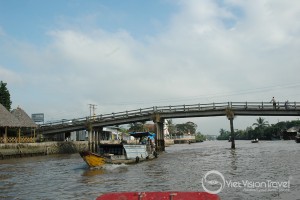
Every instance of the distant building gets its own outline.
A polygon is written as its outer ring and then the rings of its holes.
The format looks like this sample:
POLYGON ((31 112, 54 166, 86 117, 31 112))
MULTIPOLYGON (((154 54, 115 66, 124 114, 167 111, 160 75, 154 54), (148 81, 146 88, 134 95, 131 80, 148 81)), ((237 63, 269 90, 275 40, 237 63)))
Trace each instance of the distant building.
MULTIPOLYGON (((121 132, 120 132, 118 127, 114 127, 110 126, 112 127, 104 127, 100 135, 100 140, 121 140, 121 132)), ((88 131, 86 130, 81 130, 77 131, 74 131, 69 134, 64 136, 63 139, 71 141, 87 141, 88 139, 88 131), (67 139, 66 137, 67 135, 67 139)))
POLYGON ((287 140, 294 140, 296 135, 298 134, 296 133, 300 131, 300 126, 295 126, 293 127, 292 127, 282 132, 282 139, 287 140))

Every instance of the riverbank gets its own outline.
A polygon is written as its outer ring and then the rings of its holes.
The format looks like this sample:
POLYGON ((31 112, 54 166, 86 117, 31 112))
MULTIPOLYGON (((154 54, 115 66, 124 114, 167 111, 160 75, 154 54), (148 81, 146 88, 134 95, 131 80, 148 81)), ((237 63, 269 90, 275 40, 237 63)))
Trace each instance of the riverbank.
POLYGON ((83 150, 87 150, 88 148, 88 142, 86 141, 73 141, 71 142, 53 142, 31 143, 22 143, 4 144, 0 144, 0 159, 4 159, 22 157, 35 156, 40 155, 61 154, 65 154, 76 153, 83 150))
MULTIPOLYGON (((4 159, 24 157, 38 156, 42 155, 61 154, 68 154, 77 153, 83 150, 88 150, 88 141, 71 141, 69 142, 63 141, 59 142, 52 142, 30 143, 16 143, 0 144, 0 159, 4 159)), ((174 140, 170 139, 166 139, 168 140, 165 140, 165 146, 169 146, 174 144, 174 140)), ((134 141, 129 141, 126 143, 130 144, 134 144, 136 142, 134 141)), ((106 141, 108 142, 101 141, 104 143, 113 143, 113 141, 106 141)), ((115 141, 115 143, 119 143, 119 141, 115 141)))

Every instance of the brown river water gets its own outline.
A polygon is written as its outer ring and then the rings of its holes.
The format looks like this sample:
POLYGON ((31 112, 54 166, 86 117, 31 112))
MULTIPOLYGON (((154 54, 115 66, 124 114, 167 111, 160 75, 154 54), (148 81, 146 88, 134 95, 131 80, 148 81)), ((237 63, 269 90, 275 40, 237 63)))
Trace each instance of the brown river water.
POLYGON ((213 192, 220 190, 218 195, 223 199, 300 199, 300 145, 292 141, 261 141, 255 144, 248 141, 236 141, 236 149, 231 151, 229 141, 207 141, 202 143, 173 145, 166 148, 165 152, 160 154, 158 159, 131 165, 106 165, 101 169, 89 169, 78 154, 66 155, 55 155, 3 160, 0 160, 0 199, 88 199, 95 199, 100 195, 107 192, 134 191, 203 191, 207 189, 213 192), (219 184, 211 182, 205 182, 205 180, 217 180, 219 184))

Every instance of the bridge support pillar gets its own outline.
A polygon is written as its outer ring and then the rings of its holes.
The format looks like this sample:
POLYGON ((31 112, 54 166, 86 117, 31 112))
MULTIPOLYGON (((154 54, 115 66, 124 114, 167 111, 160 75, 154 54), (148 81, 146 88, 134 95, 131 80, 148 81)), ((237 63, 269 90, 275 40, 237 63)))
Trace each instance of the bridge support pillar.
POLYGON ((99 137, 99 133, 97 130, 95 133, 95 152, 98 152, 98 145, 99 137))
POLYGON ((99 147, 101 138, 100 136, 103 130, 103 127, 98 127, 96 130, 95 141, 95 145, 94 143, 95 147, 95 152, 98 152, 99 151, 99 147))
POLYGON ((157 114, 154 118, 154 120, 153 120, 155 124, 156 128, 156 136, 155 141, 156 147, 156 151, 160 152, 161 151, 165 151, 165 147, 164 134, 164 119, 160 118, 161 117, 157 114))
POLYGON ((99 148, 100 140, 100 135, 102 131, 103 128, 101 127, 102 128, 98 128, 94 130, 92 130, 88 132, 88 146, 89 150, 93 152, 97 152, 99 148))
POLYGON ((95 132, 96 131, 92 130, 88 132, 88 145, 89 151, 94 152, 95 152, 95 142, 96 144, 95 139, 95 132))
POLYGON ((92 141, 91 142, 92 152, 95 152, 95 132, 93 129, 92 134, 92 139, 91 137, 92 141))
POLYGON ((233 120, 235 115, 232 109, 231 108, 230 104, 227 109, 226 107, 225 113, 227 117, 227 118, 230 122, 230 126, 231 134, 230 138, 231 142, 231 149, 235 149, 235 140, 234 133, 233 120))
POLYGON ((231 137, 231 149, 235 149, 235 137, 233 123, 233 118, 229 118, 230 122, 231 137))
POLYGON ((88 147, 89 151, 92 151, 91 143, 92 139, 92 132, 90 131, 88 131, 88 147))

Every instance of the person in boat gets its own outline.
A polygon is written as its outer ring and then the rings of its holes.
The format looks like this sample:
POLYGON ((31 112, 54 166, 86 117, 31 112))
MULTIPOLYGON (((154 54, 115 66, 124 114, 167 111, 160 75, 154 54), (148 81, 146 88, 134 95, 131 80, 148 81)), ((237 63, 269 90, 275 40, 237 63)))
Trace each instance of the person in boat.
POLYGON ((152 142, 151 137, 147 137, 147 143, 145 144, 149 145, 151 150, 150 151, 151 153, 155 151, 155 147, 153 141, 152 142))

